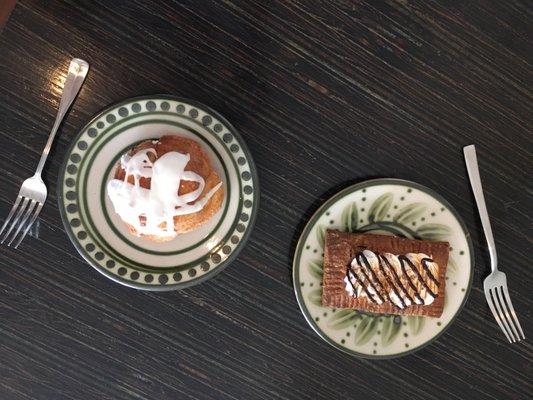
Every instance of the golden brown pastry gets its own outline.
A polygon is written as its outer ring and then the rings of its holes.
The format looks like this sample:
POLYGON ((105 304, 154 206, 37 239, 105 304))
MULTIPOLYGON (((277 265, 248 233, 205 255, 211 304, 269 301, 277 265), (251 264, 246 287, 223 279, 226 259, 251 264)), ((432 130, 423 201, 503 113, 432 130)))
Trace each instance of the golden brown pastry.
POLYGON ((221 180, 211 165, 207 155, 199 144, 194 140, 178 136, 164 136, 157 140, 149 140, 142 142, 122 157, 117 167, 114 179, 108 183, 107 191, 117 213, 126 224, 132 234, 149 240, 161 242, 173 239, 176 235, 194 230, 209 220, 221 207, 224 195, 221 180))
POLYGON ((408 239, 392 236, 350 233, 328 230, 325 239, 325 247, 322 304, 329 307, 348 308, 377 313, 439 317, 443 311, 445 291, 445 275, 449 252, 449 244, 445 242, 434 242, 408 239))

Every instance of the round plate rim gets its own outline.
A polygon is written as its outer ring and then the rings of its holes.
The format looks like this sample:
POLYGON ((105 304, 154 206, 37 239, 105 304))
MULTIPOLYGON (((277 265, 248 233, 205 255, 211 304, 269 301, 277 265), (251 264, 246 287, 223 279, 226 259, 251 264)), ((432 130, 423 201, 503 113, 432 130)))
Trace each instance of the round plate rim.
POLYGON ((418 183, 404 179, 392 178, 377 178, 360 182, 349 186, 341 190, 326 200, 313 214, 308 221, 301 233, 297 243, 294 255, 292 267, 292 273, 293 287, 299 308, 305 319, 317 335, 329 344, 342 352, 359 358, 370 359, 394 359, 412 354, 422 349, 436 341, 453 323, 464 307, 469 296, 473 280, 475 260, 473 244, 468 230, 462 218, 455 208, 443 197, 438 193, 432 189, 418 183), (358 190, 372 186, 387 185, 385 184, 400 185, 407 185, 426 193, 440 201, 452 214, 457 220, 466 238, 470 254, 470 271, 468 283, 464 297, 459 307, 448 323, 433 337, 419 346, 402 352, 388 355, 376 355, 361 353, 347 348, 335 342, 321 330, 309 314, 300 290, 299 289, 299 272, 297 266, 297 262, 301 258, 301 254, 304 242, 304 238, 307 238, 317 219, 317 215, 322 215, 322 211, 330 206, 343 197, 358 190))
POLYGON ((67 149, 59 170, 56 189, 57 201, 61 219, 68 237, 70 241, 85 261, 93 268, 106 277, 124 286, 141 290, 162 292, 184 289, 204 282, 216 276, 232 263, 246 245, 253 230, 260 205, 260 187, 256 165, 246 143, 236 128, 221 114, 203 103, 184 97, 167 94, 154 94, 127 98, 111 104, 97 112, 78 132, 67 149), (214 116, 227 127, 230 132, 236 137, 248 162, 254 186, 254 204, 251 211, 249 224, 241 239, 230 255, 215 268, 196 279, 192 279, 186 282, 167 285, 157 284, 152 285, 134 282, 122 278, 110 272, 93 262, 85 253, 71 231, 67 226, 68 220, 62 194, 63 185, 62 184, 69 158, 78 141, 87 129, 106 113, 125 104, 144 100, 168 100, 182 102, 209 113, 214 116))

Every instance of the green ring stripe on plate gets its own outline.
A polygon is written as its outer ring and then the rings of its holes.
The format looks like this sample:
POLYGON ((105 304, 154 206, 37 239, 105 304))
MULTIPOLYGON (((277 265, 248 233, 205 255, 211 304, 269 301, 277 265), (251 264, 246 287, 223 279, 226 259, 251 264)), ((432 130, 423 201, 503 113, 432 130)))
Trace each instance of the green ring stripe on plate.
MULTIPOLYGON (((173 272, 171 271, 179 272, 201 262, 206 260, 211 254, 217 250, 212 251, 204 256, 186 264, 166 267, 154 266, 149 266, 141 264, 121 255, 115 250, 101 237, 96 228, 85 207, 86 202, 86 184, 84 184, 82 199, 85 201, 79 205, 79 212, 82 223, 86 228, 87 232, 98 245, 107 252, 122 263, 131 267, 135 267, 144 271, 154 271, 150 268, 157 268, 158 271, 173 272)), ((243 201, 242 196, 239 196, 238 210, 236 214, 236 218, 234 222, 223 239, 212 248, 215 249, 221 248, 228 240, 233 233, 238 222, 239 216, 242 211, 242 205, 243 201)), ((136 125, 150 123, 160 123, 175 124, 184 129, 191 129, 173 121, 161 120, 146 120, 123 127, 115 133, 117 134, 136 125)), ((89 170, 99 149, 115 137, 115 135, 107 137, 97 148, 93 145, 86 152, 96 149, 94 154, 87 165, 87 170, 89 170)), ((220 159, 218 152, 211 147, 220 160, 227 177, 229 175, 224 163, 220 159)), ((80 179, 77 179, 76 186, 76 192, 80 194, 80 179)), ((229 150, 228 154, 232 160, 235 170, 239 170, 229 150)), ((239 185, 239 194, 242 189, 242 182, 240 176, 238 177, 239 185)), ((79 176, 82 176, 83 169, 80 164, 79 172, 79 176)), ((223 142, 220 142, 226 150, 228 150, 225 146, 223 142)), ((88 158, 85 156, 82 163, 88 158)), ((209 142, 208 146, 213 146, 209 142)))
MULTIPOLYGON (((100 199, 101 200, 104 217, 115 234, 131 247, 148 254, 157 255, 174 255, 183 253, 197 247, 206 241, 209 240, 221 225, 227 213, 229 206, 229 202, 227 200, 220 220, 210 233, 204 238, 189 247, 175 251, 156 251, 143 248, 127 239, 113 224, 105 206, 105 194, 106 182, 111 171, 115 166, 118 159, 122 154, 136 145, 134 144, 124 148, 118 155, 114 157, 112 162, 105 171, 102 181, 100 199)), ((219 160, 226 176, 227 186, 227 198, 231 197, 231 186, 228 180, 228 172, 224 163, 223 163, 219 153, 212 147, 210 143, 206 142, 207 145, 212 148, 213 151, 219 160)), ((85 184, 82 189, 84 205, 88 203, 87 198, 87 185, 85 184)), ((93 163, 95 158, 99 152, 96 152, 88 165, 88 169, 90 169, 93 163)), ((178 123, 173 123, 170 125, 181 125, 178 123)))
MULTIPOLYGON (((81 219, 84 223, 86 220, 85 215, 82 216, 82 211, 87 214, 87 219, 91 228, 90 232, 91 232, 94 241, 98 243, 100 247, 105 248, 107 252, 111 254, 125 264, 129 264, 136 263, 132 260, 123 256, 113 248, 107 242, 99 233, 89 215, 90 214, 86 208, 87 200, 86 184, 84 183, 82 193, 83 202, 79 208, 81 219)), ((114 135, 105 139, 93 153, 94 153, 89 162, 86 169, 90 170, 96 156, 101 148, 102 147, 117 135, 114 135)), ((158 123, 163 122, 171 125, 175 124, 182 128, 184 127, 180 124, 175 122, 164 120, 148 120, 144 123, 158 123)), ((228 172, 217 151, 212 146, 209 142, 205 143, 210 146, 219 159, 224 169, 224 173, 229 176, 228 172)), ((135 123, 122 128, 115 133, 118 134, 129 128, 138 124, 139 123, 135 123)), ((238 220, 238 216, 242 210, 242 201, 240 198, 238 211, 236 217, 238 220)), ((159 267, 147 266, 149 267, 162 269, 177 268, 179 266, 163 267, 159 267)), ((146 269, 147 265, 137 264, 137 267, 146 269)), ((198 259, 198 262, 204 261, 209 255, 208 253, 203 259, 198 259)), ((214 248, 218 247, 224 240, 228 241, 225 239, 216 244, 214 248)), ((234 229, 234 224, 228 232, 229 235, 234 229)), ((241 189, 241 182, 239 176, 239 189, 241 189)), ((230 202, 226 202, 226 210, 229 203, 230 202)), ((200 139, 205 140, 200 135, 200 139)), ((79 194, 79 191, 77 183, 77 190, 79 194)), ((146 252, 143 248, 141 251, 146 252)), ((96 147, 92 146, 93 150, 96 147)), ((194 132, 198 135, 195 130, 194 132)))
MULTIPOLYGON (((145 114, 178 117, 181 119, 185 119, 189 121, 203 129, 207 129, 204 125, 194 119, 182 114, 177 114, 173 112, 152 112, 141 113, 123 118, 124 119, 119 120, 105 128, 96 138, 92 140, 89 147, 85 151, 87 155, 99 141, 106 137, 108 132, 113 129, 117 129, 119 126, 136 118, 141 119, 145 118, 145 114)), ((225 148, 227 148, 226 144, 216 133, 211 135, 225 148)), ((85 156, 81 161, 79 168, 80 174, 85 164, 85 156)), ((228 153, 233 161, 233 156, 230 151, 228 153)), ((161 121, 168 122, 172 121, 163 120, 161 121)), ((192 128, 186 127, 187 130, 192 128)))
MULTIPOLYGON (((229 202, 227 200, 219 222, 205 238, 186 248, 180 250, 163 252, 164 251, 156 251, 143 248, 128 240, 115 226, 112 222, 107 210, 105 206, 102 207, 104 217, 106 221, 116 235, 129 245, 137 250, 154 255, 172 255, 181 254, 197 247, 211 238, 221 225, 227 213, 229 206, 229 202)), ((105 184, 112 168, 115 166, 118 159, 123 153, 133 146, 129 146, 121 150, 121 153, 115 157, 109 167, 105 171, 102 181, 100 200, 103 205, 105 204, 105 184)), ((227 199, 231 194, 231 186, 229 182, 227 182, 227 199)), ((86 203, 86 191, 84 187, 84 200, 86 203)), ((222 163, 224 169, 224 173, 227 174, 227 172, 224 164, 222 163)), ((218 158, 221 159, 217 152, 216 152, 218 158)))

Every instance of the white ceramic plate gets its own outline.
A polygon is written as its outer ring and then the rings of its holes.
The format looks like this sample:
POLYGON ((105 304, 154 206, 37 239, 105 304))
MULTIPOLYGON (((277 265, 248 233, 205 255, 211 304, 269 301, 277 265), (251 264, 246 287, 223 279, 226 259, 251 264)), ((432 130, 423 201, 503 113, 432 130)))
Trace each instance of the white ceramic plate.
POLYGON ((253 161, 244 142, 236 130, 222 117, 207 107, 189 100, 168 96, 153 96, 130 99, 110 107, 99 114, 80 131, 67 154, 59 177, 58 192, 59 206, 64 224, 71 240, 82 256, 97 270, 117 282, 140 289, 155 290, 168 290, 177 289, 201 282, 217 273, 234 258, 243 246, 253 226, 258 206, 258 180, 253 161), (134 237, 115 213, 105 191, 106 183, 112 176, 119 157, 140 142, 169 134, 187 137, 198 141, 207 153, 224 186, 225 199, 220 211, 206 224, 192 232, 177 236, 173 241, 157 243, 134 237))
POLYGON ((446 200, 430 189, 412 182, 395 179, 375 179, 352 186, 340 192, 327 201, 312 217, 305 228, 298 243, 293 264, 293 279, 296 296, 303 314, 316 333, 333 346, 352 355, 369 358, 392 358, 408 354, 421 348, 437 338, 448 327, 464 305, 471 286, 473 273, 473 250, 470 237, 461 218, 446 200), (332 309, 321 306, 324 232, 327 228, 339 230, 398 235, 418 239, 447 241, 452 245, 446 277, 445 305, 441 318, 395 316, 364 313, 353 310, 332 309))

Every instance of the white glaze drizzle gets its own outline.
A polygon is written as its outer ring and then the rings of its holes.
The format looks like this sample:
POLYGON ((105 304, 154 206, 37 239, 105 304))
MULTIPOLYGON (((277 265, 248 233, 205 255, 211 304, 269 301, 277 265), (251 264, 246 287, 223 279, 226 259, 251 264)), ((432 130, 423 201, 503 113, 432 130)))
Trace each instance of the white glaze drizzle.
MULTIPOLYGON (((379 257, 372 251, 364 250, 363 254, 366 258, 371 269, 378 278, 377 282, 364 263, 360 263, 356 256, 351 262, 351 267, 344 279, 346 291, 353 297, 369 297, 367 291, 377 304, 382 304, 383 300, 391 302, 401 310, 413 304, 410 298, 417 304, 430 305, 436 298, 428 291, 415 272, 409 267, 405 267, 407 278, 401 267, 399 256, 388 253, 380 253, 381 257, 386 259, 400 280, 402 285, 398 285, 393 273, 387 265, 383 268, 387 277, 379 267, 379 257), (420 299, 415 294, 408 282, 408 278, 413 282, 419 294, 420 299), (381 282, 385 283, 386 291, 386 297, 383 299, 383 291, 381 287, 381 282), (361 271, 356 277, 352 271, 361 271), (380 292, 381 296, 377 295, 375 288, 380 292)), ((422 259, 431 259, 425 253, 409 253, 404 256, 416 267, 429 289, 434 293, 438 293, 438 286, 430 280, 422 264, 422 259)), ((429 271, 434 277, 438 277, 439 266, 434 261, 426 261, 426 265, 429 271)))
POLYGON ((121 157, 120 163, 126 174, 124 180, 111 179, 107 185, 107 192, 116 212, 123 221, 133 226, 138 235, 153 235, 171 237, 177 236, 174 230, 174 216, 190 214, 202 210, 209 200, 221 186, 221 182, 213 188, 198 200, 205 187, 205 181, 201 176, 191 171, 185 171, 186 166, 190 160, 190 155, 177 152, 170 152, 166 153, 152 163, 149 158, 149 154, 157 155, 155 148, 143 149, 132 156, 126 154, 121 157), (191 181, 199 183, 198 188, 191 192, 183 195, 178 194, 181 181, 191 181), (139 181, 143 178, 151 178, 151 188, 147 189, 140 186, 139 181), (134 179, 134 185, 127 181, 131 175, 134 179), (141 225, 140 216, 145 217, 145 223, 141 225), (159 225, 166 223, 164 229, 159 225))

